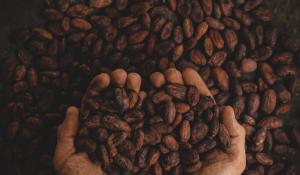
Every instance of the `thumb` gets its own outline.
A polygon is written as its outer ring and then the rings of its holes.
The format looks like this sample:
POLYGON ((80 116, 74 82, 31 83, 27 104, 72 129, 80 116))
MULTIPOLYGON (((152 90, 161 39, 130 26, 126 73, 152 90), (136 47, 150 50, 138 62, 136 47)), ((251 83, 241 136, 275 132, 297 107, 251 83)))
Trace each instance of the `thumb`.
POLYGON ((244 162, 245 158, 245 131, 243 127, 238 123, 235 117, 233 108, 229 106, 225 106, 222 112, 222 116, 223 122, 227 129, 230 135, 231 139, 231 146, 225 151, 228 153, 235 159, 238 161, 240 161, 244 162))
POLYGON ((222 116, 223 122, 226 127, 228 130, 231 137, 237 137, 243 133, 241 133, 239 132, 243 129, 242 127, 237 121, 235 117, 234 111, 232 107, 230 106, 225 106, 222 112, 222 116))
POLYGON ((71 155, 75 153, 74 139, 78 129, 79 122, 78 120, 79 116, 79 112, 77 108, 75 107, 69 107, 67 110, 65 119, 63 123, 58 127, 57 136, 57 144, 55 153, 54 158, 54 166, 57 170, 61 169, 64 164, 71 155))

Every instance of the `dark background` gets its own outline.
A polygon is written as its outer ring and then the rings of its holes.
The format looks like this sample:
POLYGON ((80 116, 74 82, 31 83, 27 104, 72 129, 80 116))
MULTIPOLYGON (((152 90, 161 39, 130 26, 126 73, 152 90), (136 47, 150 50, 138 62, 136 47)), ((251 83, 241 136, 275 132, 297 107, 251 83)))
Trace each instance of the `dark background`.
MULTIPOLYGON (((25 27, 29 27, 43 25, 43 20, 41 12, 43 5, 43 0, 0 0, 0 64, 2 59, 9 59, 14 57, 15 49, 17 46, 10 42, 11 34, 16 28, 25 27)), ((277 26, 281 35, 287 35, 293 38, 295 43, 300 47, 300 0, 265 0, 269 6, 273 9, 274 13, 273 23, 277 26)), ((298 81, 298 90, 293 99, 293 106, 292 110, 286 117, 288 124, 296 126, 300 126, 300 116, 299 118, 300 110, 300 75, 298 81)), ((2 86, 1 81, 0 82, 0 94, 2 86)))

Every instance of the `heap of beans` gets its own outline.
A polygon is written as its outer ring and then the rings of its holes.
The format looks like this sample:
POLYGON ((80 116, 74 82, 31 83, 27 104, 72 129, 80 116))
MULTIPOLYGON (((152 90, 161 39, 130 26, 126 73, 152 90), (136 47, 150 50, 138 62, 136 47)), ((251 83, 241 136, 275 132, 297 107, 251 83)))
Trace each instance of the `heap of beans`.
MULTIPOLYGON (((117 84, 118 86, 109 85, 105 82, 110 82, 110 75, 101 73, 95 81, 102 87, 96 90, 89 88, 83 101, 82 114, 82 122, 76 142, 77 150, 87 152, 91 159, 100 162, 103 169, 108 174, 153 174, 157 175, 168 174, 176 174, 191 173, 199 171, 205 158, 213 155, 217 148, 228 148, 231 144, 229 132, 223 123, 220 122, 220 108, 216 106, 212 97, 203 95, 199 91, 197 87, 190 83, 192 78, 185 76, 185 84, 180 72, 175 69, 168 69, 164 76, 161 72, 156 72, 151 75, 151 79, 154 89, 147 94, 143 92, 138 92, 139 87, 134 88, 138 90, 133 92, 131 87, 136 84, 140 85, 140 81, 135 82, 141 78, 133 78, 132 72, 126 76, 126 71, 117 69, 111 73, 112 84, 117 84), (130 86, 124 87, 120 80, 126 80, 127 76, 127 82, 130 86)), ((192 71, 187 69, 184 73, 192 71)), ((194 70, 193 74, 198 74, 194 70)), ((96 85, 91 85, 91 87, 96 87, 96 85)))
POLYGON ((181 71, 187 68, 193 68, 202 76, 212 93, 218 105, 230 105, 234 107, 237 119, 244 125, 247 131, 247 145, 248 159, 245 174, 294 174, 293 160, 294 152, 299 146, 299 129, 284 129, 283 115, 289 112, 291 105, 291 98, 295 92, 296 82, 295 58, 300 56, 298 46, 286 38, 278 37, 276 28, 272 27, 272 10, 268 9, 262 0, 114 0, 83 0, 79 1, 61 0, 45 0, 45 8, 42 13, 46 20, 45 25, 19 30, 12 35, 18 47, 15 58, 6 59, 1 65, 1 79, 2 83, 0 101, 0 150, 1 164, 8 168, 11 174, 53 174, 52 159, 56 141, 56 127, 62 122, 67 105, 79 106, 84 93, 91 78, 101 72, 109 73, 116 68, 122 68, 129 72, 138 72, 145 82, 142 88, 145 92, 150 90, 147 84, 150 74, 156 71, 164 72, 169 68, 176 68, 181 71), (281 143, 278 134, 288 136, 288 142, 281 143))

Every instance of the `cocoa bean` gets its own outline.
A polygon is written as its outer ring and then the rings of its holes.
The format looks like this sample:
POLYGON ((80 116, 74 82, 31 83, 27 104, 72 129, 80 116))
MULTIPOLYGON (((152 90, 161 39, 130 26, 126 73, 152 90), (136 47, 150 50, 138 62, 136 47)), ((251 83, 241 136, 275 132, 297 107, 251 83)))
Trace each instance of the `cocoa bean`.
POLYGON ((276 106, 277 100, 277 96, 275 91, 271 89, 267 90, 266 90, 262 98, 261 109, 261 110, 267 114, 271 114, 274 110, 276 106))
POLYGON ((264 153, 256 153, 256 156, 255 156, 258 162, 263 165, 271 165, 273 164, 273 160, 271 156, 264 153))
POLYGON ((226 72, 220 67, 217 67, 213 69, 213 74, 218 85, 221 90, 226 92, 227 91, 229 90, 229 78, 226 72))
POLYGON ((181 125, 180 128, 180 138, 181 142, 186 142, 190 139, 191 135, 191 128, 190 124, 188 120, 184 120, 181 125))
POLYGON ((173 85, 167 85, 166 88, 166 92, 170 95, 180 100, 185 100, 187 91, 186 87, 182 85, 175 84, 173 85))
POLYGON ((248 98, 247 107, 247 111, 250 116, 251 116, 255 115, 259 108, 260 104, 260 96, 256 94, 250 94, 250 96, 248 98))
POLYGON ((191 130, 191 142, 193 143, 197 143, 204 139, 208 133, 209 129, 209 128, 205 123, 199 122, 197 122, 193 124, 191 130))
POLYGON ((260 145, 264 144, 265 141, 267 136, 267 130, 264 128, 262 128, 258 130, 255 134, 253 138, 253 140, 256 146, 257 144, 257 146, 260 145))
POLYGON ((283 120, 277 117, 273 116, 268 116, 270 117, 266 117, 261 120, 258 124, 259 127, 264 127, 268 129, 273 129, 278 128, 283 126, 283 120))

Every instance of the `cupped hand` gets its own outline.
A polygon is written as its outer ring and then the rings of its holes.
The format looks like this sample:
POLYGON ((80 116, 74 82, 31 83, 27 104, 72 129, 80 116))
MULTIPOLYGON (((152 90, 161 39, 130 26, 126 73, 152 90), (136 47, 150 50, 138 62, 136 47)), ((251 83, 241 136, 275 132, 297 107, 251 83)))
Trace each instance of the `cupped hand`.
MULTIPOLYGON (((229 133, 231 138, 231 146, 224 151, 220 150, 211 154, 216 156, 206 156, 212 159, 203 160, 203 164, 200 172, 195 173, 195 175, 240 175, 244 170, 246 166, 245 140, 245 130, 237 121, 233 109, 229 106, 225 106, 222 112, 222 118, 223 122, 229 133)), ((196 86, 202 95, 212 96, 207 86, 204 82, 200 75, 194 70, 189 67, 182 72, 183 78, 186 84, 196 86)))
MULTIPOLYGON (((241 175, 244 170, 246 166, 245 140, 245 130, 237 121, 232 107, 228 106, 224 107, 221 115, 223 122, 229 133, 231 138, 231 143, 229 148, 224 151, 218 149, 217 152, 213 152, 214 155, 206 157, 212 157, 209 159, 203 161, 203 165, 199 172, 193 174, 196 175, 241 175)), ((190 85, 196 86, 201 94, 201 95, 212 96, 211 92, 209 91, 207 86, 204 82, 200 75, 194 70, 190 68, 186 68, 182 73, 185 84, 190 85)))
POLYGON ((219 150, 215 157, 214 155, 211 159, 203 160, 203 166, 200 171, 193 175, 241 175, 244 170, 246 166, 245 140, 245 130, 237 121, 234 114, 232 107, 228 106, 222 110, 222 116, 223 122, 227 129, 230 135, 231 139, 231 144, 229 148, 224 151, 219 150))
POLYGON ((57 136, 57 144, 55 153, 54 158, 54 167, 58 173, 58 174, 63 175, 104 175, 104 173, 101 169, 100 165, 91 161, 86 153, 77 153, 74 143, 75 137, 76 136, 79 124, 79 110, 75 107, 69 107, 67 110, 65 119, 63 123, 59 126, 57 136))
POLYGON ((75 144, 74 144, 79 125, 79 112, 83 115, 88 112, 90 107, 97 108, 98 106, 91 102, 93 97, 99 95, 102 90, 113 84, 119 87, 128 86, 126 87, 136 92, 140 92, 141 81, 140 76, 135 73, 131 73, 127 74, 124 70, 120 69, 115 69, 110 75, 106 73, 102 73, 98 75, 91 81, 83 98, 80 110, 75 107, 69 107, 66 113, 65 121, 58 127, 57 136, 57 144, 53 162, 55 170, 61 175, 105 175, 99 163, 95 163, 91 161, 86 153, 80 152, 76 152, 75 144))

